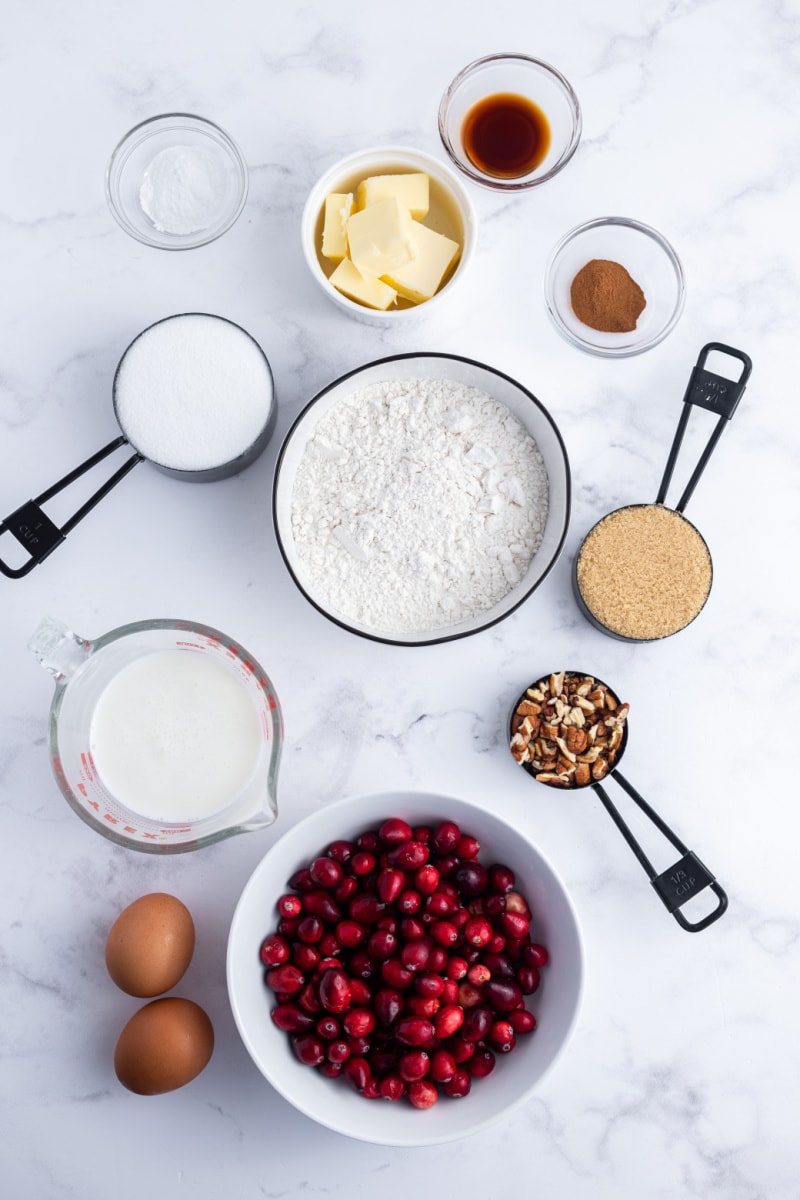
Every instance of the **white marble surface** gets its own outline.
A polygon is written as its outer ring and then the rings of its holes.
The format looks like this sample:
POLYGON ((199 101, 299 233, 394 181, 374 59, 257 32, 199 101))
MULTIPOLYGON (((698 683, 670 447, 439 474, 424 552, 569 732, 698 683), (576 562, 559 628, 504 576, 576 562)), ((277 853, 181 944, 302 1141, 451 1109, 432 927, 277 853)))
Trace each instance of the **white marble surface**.
POLYGON ((800 1196, 797 1041, 800 929, 796 881, 796 564, 798 427, 796 389, 799 7, 779 0, 524 3, 264 4, 253 0, 108 3, 7 0, 0 50, 0 509, 5 515, 116 433, 109 393, 115 364, 131 338, 154 319, 187 309, 218 312, 246 326, 273 362, 280 402, 279 430, 263 458, 237 479, 196 489, 141 465, 44 565, 23 581, 0 580, 0 746, 2 1187, 8 1197, 134 1197, 487 1196, 780 1199, 800 1196), (342 1139, 298 1115, 261 1079, 240 1042, 226 1001, 225 934, 240 889, 267 847, 300 816, 341 796, 395 786, 446 791, 487 802, 532 836, 568 882, 585 934, 588 984, 580 1023, 567 1054, 525 1109, 466 1144, 402 1152, 342 1139), (416 651, 369 644, 326 623, 296 592, 277 553, 268 509, 272 471, 282 436, 306 400, 340 373, 378 356, 416 348, 472 355, 520 379, 550 408, 566 439, 575 478, 573 517, 564 557, 539 591, 505 624, 457 644, 416 651), (227 630, 264 660, 283 701, 287 732, 276 826, 191 855, 159 860, 114 848, 71 814, 51 777, 44 738, 52 685, 26 652, 27 637, 47 612, 89 637, 140 617, 186 615, 227 630), (303 199, 318 173, 346 151, 396 141, 443 156, 435 126, 439 95, 468 60, 504 48, 528 52, 555 63, 573 83, 584 107, 584 139, 569 169, 541 190, 508 200, 475 188, 480 242, 470 279, 452 306, 411 328, 386 334, 350 321, 317 291, 302 262, 297 233, 303 199), (742 347, 755 360, 751 383, 690 507, 714 554, 715 584, 705 612, 689 630, 665 643, 629 647, 596 634, 577 613, 568 582, 572 555, 590 524, 618 504, 654 497, 686 382, 701 345, 712 339, 742 347), (594 798, 572 804, 533 786, 504 750, 505 709, 517 689, 540 672, 564 665, 597 672, 635 704, 627 772, 716 873, 732 898, 728 914, 703 934, 684 934, 666 913, 594 798), (574 350, 552 330, 540 299, 548 249, 572 224, 606 213, 634 216, 660 228, 679 250, 689 279, 686 312, 670 339, 641 358, 602 362, 574 350), (137 894, 172 889, 193 908, 200 942, 182 990, 208 1007, 218 1042, 210 1067, 186 1090, 148 1101, 122 1091, 110 1066, 116 1034, 138 1004, 115 989, 103 970, 103 941, 114 915, 137 894), (124 236, 106 209, 102 176, 111 147, 135 121, 181 108, 215 119, 239 141, 250 168, 250 196, 240 223, 216 244, 181 255, 150 250, 124 236))

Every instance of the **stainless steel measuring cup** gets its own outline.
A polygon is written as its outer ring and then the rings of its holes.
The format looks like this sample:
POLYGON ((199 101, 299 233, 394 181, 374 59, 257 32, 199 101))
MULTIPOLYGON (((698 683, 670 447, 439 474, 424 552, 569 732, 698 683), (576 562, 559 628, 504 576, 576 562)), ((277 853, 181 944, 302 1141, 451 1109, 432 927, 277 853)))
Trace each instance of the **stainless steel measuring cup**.
POLYGON ((513 706, 509 724, 509 739, 512 756, 538 782, 565 792, 593 788, 645 872, 664 905, 683 929, 693 932, 703 930, 724 914, 729 898, 710 871, 617 769, 628 743, 627 707, 603 681, 585 673, 562 671, 541 678, 522 693, 513 706), (613 778, 681 857, 664 871, 657 871, 606 791, 604 781, 613 778), (699 920, 689 921, 680 909, 708 887, 717 897, 717 906, 699 920))
MULTIPOLYGON (((10 533, 29 555, 20 565, 13 566, 0 559, 0 573, 10 578, 19 578, 27 574, 63 542, 68 534, 139 462, 147 461, 166 474, 190 482, 208 482, 226 478, 241 471, 255 461, 265 448, 275 427, 277 413, 272 372, 264 351, 246 330, 225 318, 203 313, 184 313, 162 319, 147 327, 128 346, 116 369, 112 391, 114 412, 123 434, 109 443, 36 497, 23 504, 0 523, 0 535, 10 533), (161 458, 151 450, 148 454, 137 443, 119 409, 118 390, 123 371, 133 355, 141 356, 146 337, 154 331, 177 330, 186 330, 186 320, 195 322, 194 345, 184 346, 164 379, 164 405, 169 405, 169 386, 191 359, 192 370, 202 366, 205 354, 209 369, 223 368, 230 373, 228 364, 216 362, 209 338, 215 330, 236 331, 244 337, 250 360, 259 364, 264 395, 263 413, 255 424, 247 445, 233 453, 202 467, 188 469, 176 464, 168 453, 161 458), (42 506, 116 451, 128 445, 134 452, 71 517, 58 526, 45 513, 42 506)), ((219 420, 223 422, 236 398, 229 394, 219 394, 219 420)))
POLYGON ((698 530, 683 513, 723 432, 733 416, 753 368, 750 358, 744 352, 714 341, 702 347, 685 392, 683 406, 655 503, 630 505, 613 511, 594 525, 580 545, 573 566, 573 591, 582 614, 600 631, 621 641, 636 642, 656 640, 679 632, 697 617, 707 601, 713 578, 713 565, 708 547, 698 530), (677 505, 673 508, 666 507, 666 498, 693 406, 718 414, 718 420, 677 505), (738 378, 731 379, 706 369, 707 357, 715 351, 735 359, 742 366, 738 378), (654 565, 664 553, 667 534, 677 535, 673 560, 678 576, 658 578, 654 565), (670 590, 679 596, 680 610, 664 621, 663 629, 653 617, 658 601, 670 590), (625 544, 634 529, 640 530, 642 546, 636 546, 636 563, 641 565, 641 575, 622 569, 634 555, 632 544, 625 544), (592 560, 592 585, 589 581, 589 560, 592 560), (631 632, 635 627, 642 636, 631 632))

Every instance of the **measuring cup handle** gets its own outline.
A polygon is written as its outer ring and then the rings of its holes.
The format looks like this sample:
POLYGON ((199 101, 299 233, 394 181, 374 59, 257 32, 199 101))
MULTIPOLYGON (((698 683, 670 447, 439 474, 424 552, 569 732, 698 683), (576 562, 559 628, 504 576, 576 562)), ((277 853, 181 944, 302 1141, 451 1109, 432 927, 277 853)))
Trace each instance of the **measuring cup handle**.
POLYGON ((706 928, 724 914, 728 906, 728 897, 713 875, 693 852, 689 850, 656 812, 616 769, 611 773, 623 789, 657 828, 681 854, 681 858, 664 872, 657 872, 602 785, 598 782, 593 785, 607 811, 646 872, 653 887, 670 913, 685 930, 695 932, 706 928), (686 903, 708 887, 717 897, 718 903, 712 911, 697 921, 691 922, 679 911, 686 903))
POLYGON ((21 566, 12 567, 0 558, 0 573, 9 578, 19 578, 27 574, 63 542, 66 536, 142 458, 137 451, 59 528, 40 507, 75 481, 117 449, 129 443, 124 436, 120 436, 93 455, 34 499, 27 501, 0 523, 0 536, 8 531, 28 551, 29 557, 21 566))
POLYGON ((743 393, 752 370, 752 361, 744 352, 721 343, 711 341, 702 348, 691 374, 684 397, 683 406, 656 500, 657 505, 664 503, 686 429, 692 407, 700 407, 717 414, 719 419, 675 509, 679 513, 683 512, 716 446, 727 423, 733 416, 743 393), (717 351, 737 360, 742 366, 741 374, 735 380, 706 370, 705 364, 711 351, 717 351))

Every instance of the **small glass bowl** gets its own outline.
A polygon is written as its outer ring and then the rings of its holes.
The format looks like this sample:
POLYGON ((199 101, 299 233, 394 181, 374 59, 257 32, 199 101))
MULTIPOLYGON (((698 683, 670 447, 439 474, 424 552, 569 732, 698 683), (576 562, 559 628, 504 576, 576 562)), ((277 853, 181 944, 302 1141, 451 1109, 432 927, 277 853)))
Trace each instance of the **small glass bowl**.
POLYGON ((548 311, 558 332, 568 341, 586 352, 605 357, 624 357, 639 354, 660 343, 674 328, 682 312, 685 300, 685 280, 682 265, 670 243, 654 229, 642 223, 624 217, 601 217, 578 226, 566 234, 552 251, 545 270, 544 295, 548 311), (597 331, 578 319, 571 305, 570 292, 572 281, 580 269, 593 259, 605 259, 621 264, 644 293, 646 305, 633 331, 624 333, 597 331))
POLYGON ((244 207, 248 189, 247 167, 239 148, 226 132, 207 119, 185 113, 171 113, 148 119, 131 129, 113 151, 106 171, 105 184, 106 195, 112 214, 125 232, 146 245, 167 250, 184 250, 198 247, 216 240, 234 224, 244 207), (158 229, 145 212, 140 202, 140 190, 145 172, 160 152, 175 147, 203 149, 219 167, 222 184, 219 206, 210 223, 202 229, 183 234, 158 229))
POLYGON ((439 133, 446 151, 457 167, 471 180, 488 188, 503 191, 521 191, 540 185, 553 177, 570 161, 579 143, 582 125, 581 109, 575 92, 565 77, 556 69, 543 61, 521 54, 500 53, 478 59, 463 69, 450 84, 440 103, 438 118, 439 133), (525 97, 540 108, 549 122, 551 134, 550 146, 544 160, 528 174, 514 178, 503 178, 486 173, 474 164, 466 152, 462 134, 465 118, 474 105, 488 96, 501 93, 511 93, 525 97))

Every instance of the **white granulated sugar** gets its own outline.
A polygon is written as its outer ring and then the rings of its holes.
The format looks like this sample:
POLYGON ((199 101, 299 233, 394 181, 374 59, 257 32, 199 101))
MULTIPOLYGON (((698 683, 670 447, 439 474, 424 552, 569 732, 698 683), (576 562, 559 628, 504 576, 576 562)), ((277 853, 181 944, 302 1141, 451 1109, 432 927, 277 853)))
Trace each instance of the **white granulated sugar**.
POLYGON ((174 470, 205 470, 226 465, 248 450, 260 435, 272 411, 273 395, 271 372, 259 347, 241 328, 221 318, 202 314, 187 314, 166 319, 149 328, 126 350, 115 381, 114 400, 119 423, 130 443, 147 459, 174 470))
POLYGON ((210 227, 218 217, 224 205, 226 189, 226 177, 224 165, 213 151, 204 147, 175 145, 158 152, 143 173, 139 196, 141 207, 157 230, 180 236, 200 232, 210 227))
POLYGON ((428 632, 475 617, 501 600, 523 577, 541 541, 548 511, 548 479, 537 444, 507 408, 484 392, 449 380, 418 379, 371 384, 341 400, 319 423, 297 467, 292 500, 293 535, 307 589, 324 607, 383 633, 428 632))

